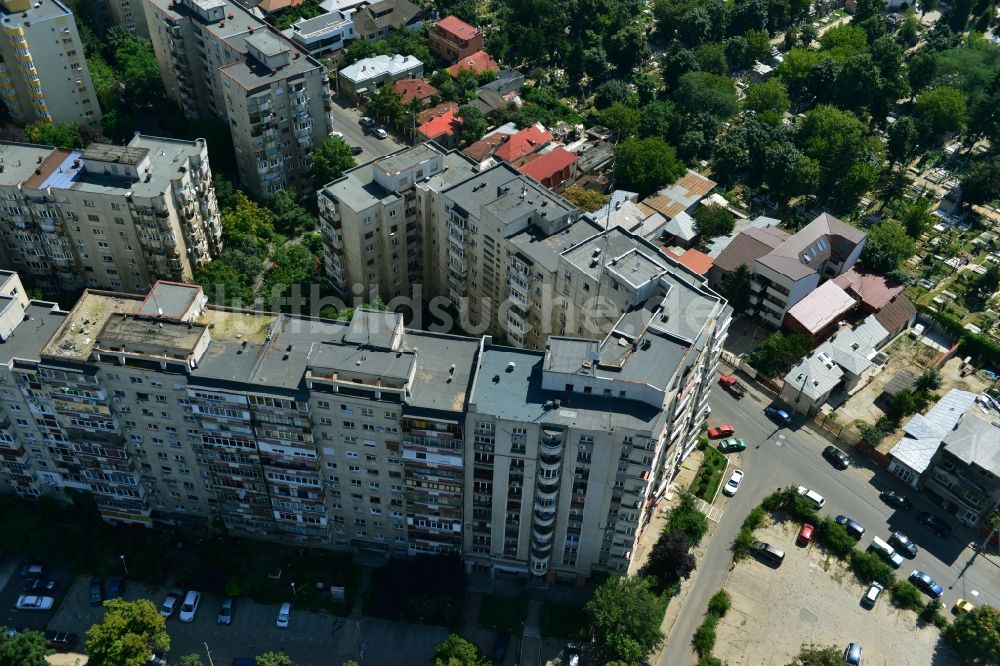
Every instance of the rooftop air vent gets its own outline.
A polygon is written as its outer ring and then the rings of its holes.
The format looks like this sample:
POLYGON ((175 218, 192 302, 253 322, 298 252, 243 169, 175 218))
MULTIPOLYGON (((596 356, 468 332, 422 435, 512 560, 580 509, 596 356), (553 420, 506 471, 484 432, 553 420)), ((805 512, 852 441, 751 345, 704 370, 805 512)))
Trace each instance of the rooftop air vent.
POLYGON ((506 367, 506 372, 510 373, 511 371, 512 373, 515 368, 515 362, 513 361, 509 361, 506 367))

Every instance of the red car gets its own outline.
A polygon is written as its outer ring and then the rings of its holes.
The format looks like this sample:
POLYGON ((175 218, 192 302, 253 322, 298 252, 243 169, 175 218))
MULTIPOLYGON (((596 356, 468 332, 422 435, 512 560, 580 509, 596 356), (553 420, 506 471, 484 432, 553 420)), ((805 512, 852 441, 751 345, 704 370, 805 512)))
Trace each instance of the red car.
POLYGON ((730 437, 736 432, 733 426, 727 424, 708 429, 708 433, 709 438, 716 439, 730 437))
POLYGON ((798 545, 803 546, 807 546, 813 538, 814 526, 808 523, 802 524, 802 526, 798 535, 797 540, 798 545))

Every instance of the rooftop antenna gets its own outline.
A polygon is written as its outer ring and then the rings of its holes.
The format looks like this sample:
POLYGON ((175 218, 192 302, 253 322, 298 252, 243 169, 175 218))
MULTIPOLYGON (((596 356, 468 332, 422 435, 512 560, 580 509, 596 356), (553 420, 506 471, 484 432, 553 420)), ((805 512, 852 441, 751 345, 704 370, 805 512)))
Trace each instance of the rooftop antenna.
MULTIPOLYGON (((597 288, 595 297, 595 301, 599 307, 601 292, 603 274, 605 269, 609 238, 610 219, 613 206, 609 199, 605 220, 604 231, 604 243, 599 262, 599 270, 597 278, 597 288)), ((614 169, 617 155, 618 137, 616 136, 613 148, 614 148, 610 166, 610 180, 612 196, 615 190, 615 182, 614 169)))

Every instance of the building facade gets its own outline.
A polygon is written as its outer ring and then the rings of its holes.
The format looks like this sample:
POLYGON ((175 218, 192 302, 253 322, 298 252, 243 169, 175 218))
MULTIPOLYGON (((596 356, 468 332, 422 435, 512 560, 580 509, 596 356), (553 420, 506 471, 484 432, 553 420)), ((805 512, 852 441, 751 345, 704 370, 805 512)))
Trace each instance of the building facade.
POLYGON ((659 305, 649 307, 650 323, 638 338, 625 321, 602 342, 555 337, 545 353, 498 347, 489 340, 404 329, 401 314, 359 310, 350 323, 209 306, 200 287, 161 281, 145 296, 88 289, 70 311, 26 298, 16 273, 0 274, 0 480, 25 498, 75 489, 92 494, 105 521, 137 525, 164 523, 206 528, 219 522, 232 532, 260 538, 346 549, 375 549, 394 554, 462 553, 469 564, 541 575, 585 577, 599 570, 625 571, 633 544, 681 457, 695 445, 712 373, 728 324, 728 309, 718 297, 696 340, 682 340, 659 305))
POLYGON ((0 158, 4 166, 0 179, 0 193, 4 200, 0 213, 0 262, 31 278, 32 284, 56 291, 92 287, 144 292, 159 278, 184 282, 221 250, 221 227, 205 140, 188 141, 136 135, 127 146, 92 144, 84 150, 68 150, 36 145, 0 143, 0 158))
POLYGON ((217 116, 229 122, 240 180, 252 197, 262 199, 288 187, 310 188, 310 154, 328 136, 331 125, 331 96, 326 68, 304 49, 251 14, 238 3, 227 0, 144 0, 147 24, 167 94, 178 103, 189 117, 217 116))
POLYGON ((136 35, 148 37, 148 27, 145 19, 144 0, 107 0, 107 5, 114 22, 136 35))
POLYGON ((475 53, 482 50, 484 46, 484 36, 481 31, 452 15, 450 15, 432 24, 428 30, 429 48, 432 54, 439 59, 448 63, 454 63, 475 53))
POLYGON ((4 38, 0 40, 0 98, 14 121, 26 122, 98 124, 101 117, 101 112, 72 11, 58 0, 0 0, 0 27, 4 38))

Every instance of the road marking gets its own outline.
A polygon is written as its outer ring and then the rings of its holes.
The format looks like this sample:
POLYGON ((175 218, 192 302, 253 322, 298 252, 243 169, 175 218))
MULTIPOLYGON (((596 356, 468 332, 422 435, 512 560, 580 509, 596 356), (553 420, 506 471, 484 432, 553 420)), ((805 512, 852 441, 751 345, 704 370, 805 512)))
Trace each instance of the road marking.
POLYGON ((783 444, 782 440, 778 439, 780 440, 775 440, 774 443, 776 446, 781 447, 783 446, 783 444))

